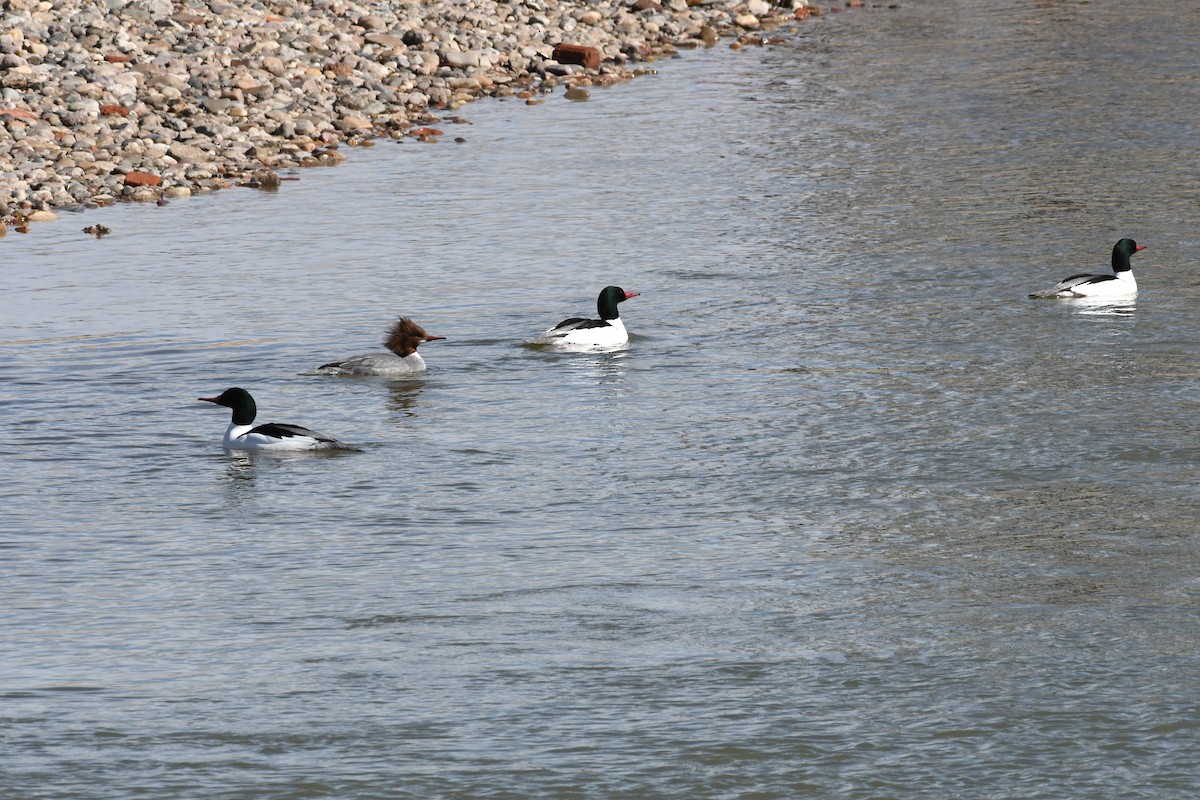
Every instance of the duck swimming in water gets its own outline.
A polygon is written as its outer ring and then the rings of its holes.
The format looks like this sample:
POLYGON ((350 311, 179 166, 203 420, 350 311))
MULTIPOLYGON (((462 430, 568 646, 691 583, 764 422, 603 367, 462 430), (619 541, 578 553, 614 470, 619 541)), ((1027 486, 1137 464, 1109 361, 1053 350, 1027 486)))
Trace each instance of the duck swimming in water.
POLYGON ((317 371, 324 374, 348 376, 403 376, 420 374, 426 371, 426 363, 417 351, 420 344, 445 339, 445 337, 427 334, 423 328, 407 317, 401 317, 390 329, 383 344, 391 353, 374 353, 355 356, 339 361, 327 363, 319 367, 317 371))
POLYGON ((617 305, 628 299, 639 296, 637 292, 629 292, 619 287, 609 285, 602 290, 597 299, 597 307, 599 319, 591 319, 575 317, 566 319, 544 333, 540 340, 556 345, 568 345, 592 347, 610 347, 626 343, 629 338, 625 325, 620 318, 617 305))
POLYGON ((1127 298, 1137 294, 1137 284, 1134 278, 1130 261, 1132 255, 1147 248, 1138 244, 1132 238, 1122 238, 1113 248, 1111 262, 1113 274, 1079 274, 1063 279, 1052 289, 1030 294, 1029 298, 1038 299, 1071 298, 1127 298))
POLYGON ((218 396, 197 398, 200 400, 227 407, 232 410, 232 418, 221 443, 225 449, 232 450, 305 451, 312 450, 339 450, 356 451, 360 449, 341 442, 333 438, 297 425, 272 423, 256 426, 252 425, 257 413, 256 403, 248 391, 237 387, 227 389, 218 396))

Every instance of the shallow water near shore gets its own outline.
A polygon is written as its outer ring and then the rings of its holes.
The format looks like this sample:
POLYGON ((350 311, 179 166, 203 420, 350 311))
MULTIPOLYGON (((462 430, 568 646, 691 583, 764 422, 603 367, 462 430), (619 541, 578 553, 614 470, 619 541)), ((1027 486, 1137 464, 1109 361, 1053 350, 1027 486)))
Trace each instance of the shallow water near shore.
POLYGON ((691 53, 630 84, 592 92, 589 102, 476 102, 437 145, 383 143, 271 193, 237 189, 167 205, 102 208, 2 240, 5 304, 0 320, 3 520, 0 524, 0 793, 7 798, 94 797, 1186 797, 1200 790, 1196 679, 1200 666, 1196 400, 1200 245, 1194 160, 1200 8, 1174 3, 961 2, 849 11, 798 27, 772 48, 691 53), (305 424, 365 449, 332 457, 225 454, 219 447, 228 412, 196 401, 232 385, 254 393, 262 420, 305 424), (427 376, 397 381, 311 376, 317 364, 373 350, 399 312, 448 339, 423 346, 427 376), (642 293, 620 307, 634 340, 622 353, 558 354, 523 344, 562 318, 593 313, 596 293, 608 283, 642 293), (1133 259, 1141 294, 1122 308, 1026 299, 1071 273, 1106 270, 1112 245, 1126 235, 1149 247, 1133 259), (114 232, 99 242, 79 230, 99 222, 114 232))

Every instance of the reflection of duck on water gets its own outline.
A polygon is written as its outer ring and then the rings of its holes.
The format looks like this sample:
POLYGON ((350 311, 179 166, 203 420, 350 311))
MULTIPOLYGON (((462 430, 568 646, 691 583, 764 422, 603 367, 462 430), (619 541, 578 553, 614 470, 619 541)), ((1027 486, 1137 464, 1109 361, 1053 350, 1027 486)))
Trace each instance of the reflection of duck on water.
POLYGON ((393 410, 409 417, 416 416, 421 393, 424 388, 424 381, 416 380, 400 380, 389 384, 388 407, 393 410))
POLYGON ((1123 298, 1099 298, 1085 297, 1072 299, 1070 305, 1075 312, 1082 315, 1109 316, 1134 316, 1136 309, 1136 296, 1128 296, 1123 298))

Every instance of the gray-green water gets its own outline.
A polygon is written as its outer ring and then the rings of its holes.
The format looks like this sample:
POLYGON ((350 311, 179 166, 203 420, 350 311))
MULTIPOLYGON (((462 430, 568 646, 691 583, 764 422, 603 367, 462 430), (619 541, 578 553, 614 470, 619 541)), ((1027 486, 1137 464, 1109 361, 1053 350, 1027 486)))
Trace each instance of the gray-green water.
POLYGON ((169 205, 98 210, 2 240, 0 338, 0 795, 6 798, 1045 797, 1191 797, 1200 792, 1197 470, 1198 142, 1200 7, 1178 2, 909 2, 899 9, 860 9, 802 25, 770 49, 697 53, 583 103, 475 103, 461 145, 382 144, 334 170, 306 172, 275 196, 241 189, 169 205), (365 453, 333 458, 226 455, 218 446, 228 413, 194 400, 238 384, 256 393, 262 419, 306 424, 364 447, 365 453), (450 339, 423 347, 431 371, 419 381, 343 380, 303 374, 325 361, 371 350, 397 312, 450 339), (621 307, 635 342, 619 355, 554 355, 521 344, 562 317, 589 312, 607 282, 643 293, 621 307), (1133 261, 1142 291, 1134 306, 1115 310, 1025 299, 1075 271, 1105 271, 1113 242, 1124 235, 1150 246, 1133 261), (115 231, 99 242, 78 231, 99 221, 115 231))

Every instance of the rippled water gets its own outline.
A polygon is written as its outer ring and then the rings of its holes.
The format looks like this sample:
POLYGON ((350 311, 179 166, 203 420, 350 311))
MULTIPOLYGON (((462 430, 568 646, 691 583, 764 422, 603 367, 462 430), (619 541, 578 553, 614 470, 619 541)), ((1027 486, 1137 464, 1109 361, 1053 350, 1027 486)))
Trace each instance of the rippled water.
POLYGON ((1200 8, 1175 2, 911 2, 826 16, 765 49, 695 53, 582 103, 477 103, 439 145, 383 144, 268 194, 239 189, 168 205, 100 209, 3 240, 0 360, 3 480, 0 484, 0 793, 5 797, 862 797, 1188 797, 1200 790, 1198 731, 1197 306, 1200 296, 1195 109, 1200 108, 1200 8), (228 413, 194 400, 236 384, 255 392, 263 419, 306 424, 365 448, 341 457, 228 455, 218 446, 228 413), (401 311, 448 340, 423 347, 431 371, 416 381, 344 380, 308 374, 319 363, 371 350, 401 311), (643 294, 621 307, 635 341, 619 354, 551 354, 522 343, 563 317, 588 312, 608 282, 643 294), (1135 305, 1111 309, 1025 299, 1070 273, 1104 269, 1120 236, 1150 246, 1133 261, 1142 290, 1135 305), (115 231, 99 242, 78 231, 98 222, 115 231))

